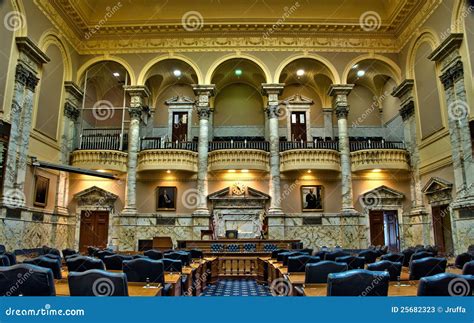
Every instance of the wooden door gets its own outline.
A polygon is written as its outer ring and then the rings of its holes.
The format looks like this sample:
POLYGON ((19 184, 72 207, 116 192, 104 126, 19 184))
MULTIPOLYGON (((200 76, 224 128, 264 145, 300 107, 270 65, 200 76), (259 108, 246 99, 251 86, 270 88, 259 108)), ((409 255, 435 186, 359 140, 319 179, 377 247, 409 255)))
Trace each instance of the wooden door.
POLYGON ((386 240, 386 244, 391 252, 399 252, 399 230, 397 212, 395 211, 386 211, 384 214, 385 236, 386 240))
POLYGON ((432 212, 433 230, 435 246, 436 244, 439 248, 439 253, 446 253, 446 249, 445 230, 448 229, 450 233, 450 228, 445 228, 445 222, 444 217, 449 216, 448 205, 444 205, 442 206, 432 206, 432 212))
POLYGON ((173 112, 173 120, 172 141, 174 142, 178 141, 179 142, 187 141, 188 120, 188 116, 187 112, 173 112))
POLYGON ((383 211, 378 211, 372 210, 369 214, 370 228, 371 244, 375 246, 377 246, 381 245, 381 246, 385 245, 384 228, 384 215, 383 211))
POLYGON ((292 112, 291 115, 291 133, 292 141, 296 141, 298 142, 302 140, 306 142, 307 141, 306 120, 306 113, 304 112, 292 112))
POLYGON ((83 211, 81 214, 80 237, 79 242, 79 248, 80 252, 86 252, 88 246, 92 246, 100 248, 104 248, 107 247, 108 236, 109 214, 107 211, 83 211))

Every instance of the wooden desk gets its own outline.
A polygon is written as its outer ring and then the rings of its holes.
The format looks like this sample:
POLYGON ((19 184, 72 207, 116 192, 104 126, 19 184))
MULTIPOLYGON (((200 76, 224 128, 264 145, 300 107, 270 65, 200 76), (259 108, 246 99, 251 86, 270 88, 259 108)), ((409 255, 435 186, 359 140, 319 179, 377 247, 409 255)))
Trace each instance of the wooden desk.
MULTIPOLYGON (((405 283, 410 286, 398 286, 398 282, 390 282, 389 285, 388 296, 416 296, 418 288, 418 281, 410 281, 405 283)), ((304 296, 327 296, 327 284, 312 284, 304 286, 304 296)))
POLYGON ((171 284, 171 291, 170 295, 173 296, 181 296, 181 274, 177 273, 166 273, 165 276, 165 284, 171 284))
MULTIPOLYGON (((151 288, 145 288, 146 283, 134 283, 130 282, 132 283, 128 283, 128 290, 129 296, 149 297, 156 296, 161 296, 162 287, 161 284, 150 284, 151 288)), ((55 282, 56 296, 70 296, 69 288, 67 280, 56 280, 55 282)))

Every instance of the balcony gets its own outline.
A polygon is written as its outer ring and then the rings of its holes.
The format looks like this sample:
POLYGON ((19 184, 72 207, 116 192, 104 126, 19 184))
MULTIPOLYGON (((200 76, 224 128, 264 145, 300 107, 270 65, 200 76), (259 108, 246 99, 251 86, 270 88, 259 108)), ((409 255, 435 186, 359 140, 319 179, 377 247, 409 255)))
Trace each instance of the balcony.
POLYGON ((334 141, 295 142, 280 142, 280 166, 281 172, 307 170, 315 169, 320 170, 340 171, 340 158, 338 150, 338 142, 334 141))
POLYGON ((353 172, 377 169, 396 170, 409 171, 410 169, 408 153, 403 142, 389 142, 381 140, 382 141, 368 141, 350 142, 352 169, 353 172))
POLYGON ((198 154, 197 155, 198 146, 198 142, 167 142, 157 137, 149 137, 141 139, 141 151, 139 154, 137 171, 173 170, 178 171, 197 172, 198 154))
POLYGON ((269 143, 265 141, 254 141, 250 140, 236 141, 230 140, 232 141, 214 141, 209 143, 209 150, 208 165, 209 171, 213 171, 237 169, 248 169, 269 172, 269 143))
POLYGON ((123 132, 122 129, 83 129, 80 137, 79 150, 106 150, 127 151, 128 147, 128 134, 123 132))
POLYGON ((127 160, 128 154, 125 152, 114 150, 77 150, 72 152, 71 159, 71 165, 76 167, 88 169, 93 170, 109 170, 114 172, 127 173, 127 160))

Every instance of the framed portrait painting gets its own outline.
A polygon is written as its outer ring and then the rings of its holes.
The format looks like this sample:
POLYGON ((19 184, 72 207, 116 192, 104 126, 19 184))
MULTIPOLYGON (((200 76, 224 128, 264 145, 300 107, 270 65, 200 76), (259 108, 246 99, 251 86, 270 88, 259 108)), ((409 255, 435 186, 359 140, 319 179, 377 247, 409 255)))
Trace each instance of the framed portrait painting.
POLYGON ((159 210, 164 211, 174 211, 176 210, 176 206, 177 188, 175 187, 169 187, 159 186, 156 191, 157 197, 157 206, 156 210, 159 211, 159 210))
POLYGON ((302 211, 305 212, 324 211, 323 198, 323 186, 319 185, 315 185, 313 186, 301 186, 301 193, 302 211))
POLYGON ((46 207, 48 198, 49 184, 49 178, 44 177, 36 174, 35 178, 35 182, 34 201, 34 206, 42 207, 46 207))

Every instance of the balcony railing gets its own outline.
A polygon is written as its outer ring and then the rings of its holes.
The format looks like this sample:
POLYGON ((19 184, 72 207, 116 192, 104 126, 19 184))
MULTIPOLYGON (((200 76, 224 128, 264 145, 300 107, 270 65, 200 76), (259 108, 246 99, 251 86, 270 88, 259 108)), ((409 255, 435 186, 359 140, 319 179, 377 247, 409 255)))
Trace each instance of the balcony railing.
POLYGON ((198 142, 174 142, 164 141, 159 137, 147 137, 141 139, 141 151, 149 150, 170 149, 181 150, 185 150, 197 152, 198 150, 198 142))
POLYGON ((240 150, 243 149, 247 149, 260 150, 268 152, 270 147, 269 142, 265 141, 214 141, 209 143, 209 150, 210 152, 218 150, 229 150, 236 149, 240 150))
POLYGON ((280 151, 282 152, 290 150, 305 149, 321 149, 338 150, 338 142, 336 141, 325 141, 303 142, 305 141, 299 142, 289 142, 283 141, 281 142, 280 143, 280 151))
POLYGON ((351 141, 350 144, 350 151, 370 150, 371 149, 396 149, 405 150, 406 148, 404 143, 403 142, 395 141, 373 141, 367 140, 369 141, 351 141))
POLYGON ((128 149, 128 136, 126 133, 122 133, 122 129, 83 129, 80 140, 79 150, 109 150, 124 151, 128 149))

